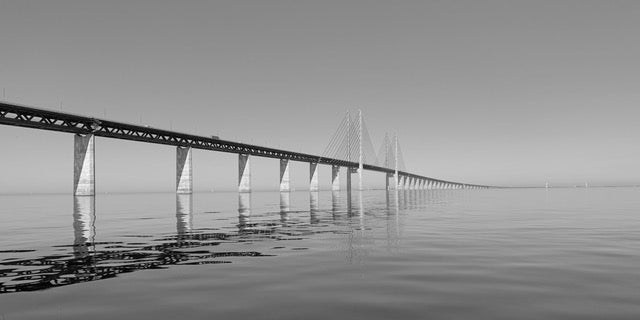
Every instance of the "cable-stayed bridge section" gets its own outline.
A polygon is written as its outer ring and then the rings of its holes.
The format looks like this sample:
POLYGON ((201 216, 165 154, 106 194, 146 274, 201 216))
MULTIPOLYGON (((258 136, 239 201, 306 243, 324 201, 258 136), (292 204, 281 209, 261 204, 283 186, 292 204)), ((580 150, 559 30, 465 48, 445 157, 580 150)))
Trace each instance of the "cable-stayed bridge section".
POLYGON ((347 168, 347 188, 351 191, 351 173, 356 173, 360 176, 358 189, 362 190, 362 171, 367 170, 386 173, 388 190, 388 179, 395 176, 394 187, 398 189, 438 189, 487 188, 487 186, 467 184, 436 179, 409 172, 405 168, 399 143, 396 136, 393 141, 386 136, 377 155, 360 111, 357 118, 347 113, 321 156, 219 139, 215 137, 206 137, 137 125, 25 106, 0 101, 0 124, 5 125, 71 133, 74 134, 74 195, 95 195, 95 136, 176 146, 176 193, 193 193, 192 162, 192 149, 200 149, 238 154, 238 192, 251 192, 250 157, 255 156, 280 159, 280 190, 284 192, 290 191, 289 168, 289 160, 310 163, 309 190, 318 191, 318 164, 332 165, 332 190, 339 190, 339 168, 347 168))

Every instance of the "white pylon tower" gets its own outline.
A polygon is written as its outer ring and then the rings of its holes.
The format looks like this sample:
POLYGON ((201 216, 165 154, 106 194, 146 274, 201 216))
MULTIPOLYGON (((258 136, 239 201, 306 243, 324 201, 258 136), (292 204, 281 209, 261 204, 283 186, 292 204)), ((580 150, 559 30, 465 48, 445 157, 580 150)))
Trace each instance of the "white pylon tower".
POLYGON ((358 112, 359 130, 358 134, 359 146, 359 161, 358 170, 359 186, 359 190, 363 190, 363 180, 362 178, 363 174, 363 127, 362 116, 362 112, 359 108, 358 112))
POLYGON ((395 189, 397 190, 399 185, 398 166, 398 139, 397 132, 394 138, 395 148, 395 170, 394 175, 395 189))
MULTIPOLYGON (((352 161, 351 156, 351 124, 350 113, 347 109, 347 161, 352 161)), ((347 188, 348 192, 351 192, 351 176, 352 168, 348 167, 347 170, 347 188)))

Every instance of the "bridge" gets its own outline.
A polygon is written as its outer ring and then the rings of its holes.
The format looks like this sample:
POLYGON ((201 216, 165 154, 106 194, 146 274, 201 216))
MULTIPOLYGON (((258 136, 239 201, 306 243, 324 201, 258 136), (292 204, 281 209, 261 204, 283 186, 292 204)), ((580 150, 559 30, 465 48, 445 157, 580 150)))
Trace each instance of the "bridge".
POLYGON ((238 192, 243 193, 251 192, 251 179, 250 160, 252 156, 275 158, 280 160, 280 192, 290 192, 289 161, 305 162, 310 164, 309 191, 318 191, 318 164, 332 166, 331 187, 333 191, 340 191, 339 173, 341 168, 347 168, 347 190, 351 190, 351 173, 359 174, 358 189, 363 190, 362 172, 367 170, 385 173, 386 188, 400 190, 449 189, 474 189, 489 188, 489 186, 462 183, 437 179, 410 172, 405 167, 397 135, 391 138, 386 134, 378 153, 374 152, 371 140, 361 111, 356 118, 347 112, 321 156, 225 140, 214 137, 201 136, 131 124, 31 107, 0 101, 0 124, 21 127, 70 133, 74 135, 74 196, 95 195, 95 136, 102 137, 176 146, 176 193, 181 194, 193 193, 192 161, 192 149, 200 149, 238 154, 239 171, 238 176, 238 192), (389 178, 393 178, 393 185, 389 184, 389 178))

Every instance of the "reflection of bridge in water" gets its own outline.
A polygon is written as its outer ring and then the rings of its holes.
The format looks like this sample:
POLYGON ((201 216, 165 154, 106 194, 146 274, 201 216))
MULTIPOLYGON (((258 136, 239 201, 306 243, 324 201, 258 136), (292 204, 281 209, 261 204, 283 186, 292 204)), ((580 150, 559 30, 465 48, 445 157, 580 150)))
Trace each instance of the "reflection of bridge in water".
MULTIPOLYGON (((290 240, 306 239, 317 233, 331 233, 346 235, 346 256, 349 262, 362 253, 358 248, 358 232, 365 232, 363 200, 362 192, 355 199, 347 198, 355 204, 343 203, 339 192, 331 192, 331 205, 322 211, 318 192, 309 192, 309 210, 291 212, 291 193, 280 193, 280 210, 275 217, 252 219, 251 193, 238 193, 238 216, 237 233, 209 232, 195 228, 193 224, 193 196, 189 194, 176 194, 176 233, 151 239, 147 245, 136 242, 115 241, 102 243, 96 233, 96 219, 95 196, 74 197, 73 214, 73 244, 54 247, 70 249, 66 253, 16 260, 6 259, 0 262, 0 292, 31 291, 114 277, 119 274, 144 269, 164 268, 176 264, 205 264, 230 263, 232 257, 254 257, 274 255, 270 252, 245 251, 233 244, 245 241, 290 240), (309 213, 308 220, 299 218, 309 213)), ((388 243, 396 243, 400 232, 398 212, 404 208, 419 206, 425 203, 427 193, 436 196, 438 191, 406 191, 387 191, 386 203, 381 203, 387 222, 388 243)), ((366 215, 380 213, 370 212, 366 215)))

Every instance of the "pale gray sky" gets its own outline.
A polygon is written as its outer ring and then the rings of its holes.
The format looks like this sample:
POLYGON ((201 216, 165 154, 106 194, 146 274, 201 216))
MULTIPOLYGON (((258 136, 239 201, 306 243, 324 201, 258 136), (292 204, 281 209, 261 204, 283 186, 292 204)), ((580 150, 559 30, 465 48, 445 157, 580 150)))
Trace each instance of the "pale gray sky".
MULTIPOLYGON (((160 127, 311 153, 321 153, 347 108, 363 110, 374 142, 381 141, 385 132, 399 131, 408 170, 432 177, 474 183, 500 185, 544 185, 545 179, 554 184, 640 184, 640 104, 640 1, 175 1, 50 1, 0 0, 0 86, 6 90, 3 100, 41 107, 59 108, 71 112, 160 127)), ((72 182, 72 135, 0 126, 1 166, 0 192, 70 192, 72 182)), ((175 150, 171 147, 97 138, 96 145, 97 191, 168 190, 175 188, 175 150)), ((194 151, 195 189, 233 189, 236 183, 237 155, 194 151)), ((277 188, 279 167, 276 159, 253 159, 254 188, 277 188)), ((306 189, 309 169, 305 163, 292 166, 293 186, 306 189)), ((321 168, 321 185, 328 185, 331 169, 321 168)), ((370 185, 383 185, 382 175, 366 176, 370 185)))

